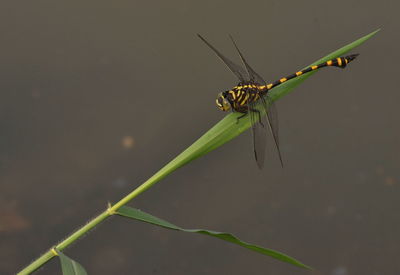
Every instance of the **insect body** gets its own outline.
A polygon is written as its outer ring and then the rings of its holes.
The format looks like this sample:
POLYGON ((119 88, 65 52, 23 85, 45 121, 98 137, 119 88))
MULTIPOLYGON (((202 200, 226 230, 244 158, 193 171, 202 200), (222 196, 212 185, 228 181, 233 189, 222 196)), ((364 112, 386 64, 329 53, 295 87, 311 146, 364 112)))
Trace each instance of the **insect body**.
POLYGON ((219 94, 216 100, 216 104, 218 108, 224 111, 228 111, 232 109, 234 111, 244 113, 248 113, 248 104, 257 101, 261 97, 267 94, 269 90, 289 80, 297 77, 312 71, 328 66, 333 66, 342 68, 346 67, 348 63, 355 59, 359 54, 354 54, 345 57, 341 57, 319 64, 320 65, 311 66, 303 70, 302 70, 269 84, 263 85, 256 84, 255 82, 241 83, 234 87, 230 90, 219 94))
POLYGON ((278 119, 275 105, 268 92, 273 88, 292 79, 324 67, 335 66, 333 67, 345 68, 347 64, 356 58, 359 54, 354 54, 343 57, 336 58, 317 65, 314 65, 268 84, 266 83, 264 79, 251 68, 241 53, 232 37, 230 37, 242 61, 244 68, 236 64, 224 56, 207 41, 202 36, 198 35, 201 40, 206 43, 240 81, 237 85, 230 90, 220 93, 216 100, 216 104, 219 109, 223 111, 230 111, 242 113, 243 115, 238 117, 238 120, 249 113, 252 124, 253 142, 254 153, 258 167, 262 168, 264 162, 266 141, 265 128, 269 128, 279 155, 281 165, 283 166, 282 158, 279 147, 278 132, 278 119), (261 113, 265 113, 266 123, 261 122, 263 116, 261 113), (262 112, 257 107, 259 102, 263 109, 262 112))

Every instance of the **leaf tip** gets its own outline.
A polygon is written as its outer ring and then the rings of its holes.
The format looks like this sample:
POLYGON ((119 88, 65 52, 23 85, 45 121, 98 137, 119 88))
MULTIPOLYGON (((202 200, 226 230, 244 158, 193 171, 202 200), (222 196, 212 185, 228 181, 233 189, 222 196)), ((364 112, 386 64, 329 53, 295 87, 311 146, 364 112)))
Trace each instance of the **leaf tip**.
POLYGON ((380 30, 381 32, 381 28, 379 28, 369 34, 367 36, 371 37, 378 33, 380 30))

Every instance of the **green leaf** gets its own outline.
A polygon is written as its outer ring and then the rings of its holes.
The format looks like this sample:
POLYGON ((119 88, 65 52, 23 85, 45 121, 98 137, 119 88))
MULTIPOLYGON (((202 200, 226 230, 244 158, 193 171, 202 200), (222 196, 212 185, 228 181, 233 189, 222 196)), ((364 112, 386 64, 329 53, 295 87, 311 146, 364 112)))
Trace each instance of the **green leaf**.
POLYGON ((87 275, 87 273, 83 267, 77 262, 73 260, 58 250, 56 250, 57 253, 59 257, 61 264, 63 275, 87 275))
POLYGON ((280 252, 270 249, 265 248, 244 242, 233 235, 229 233, 213 231, 209 230, 201 229, 185 229, 166 221, 154 216, 131 207, 123 206, 116 213, 116 214, 155 225, 169 229, 185 232, 202 234, 217 238, 225 241, 230 242, 248 249, 262 254, 267 255, 281 261, 289 263, 299 267, 310 269, 310 267, 291 257, 280 252))
MULTIPOLYGON (((72 234, 62 241, 58 246, 63 249, 67 247, 119 209, 134 198, 171 173, 180 167, 197 158, 217 148, 237 136, 250 127, 250 121, 244 117, 237 125, 236 120, 238 114, 229 114, 184 151, 145 182, 106 211, 102 213, 77 231, 72 234)), ((300 77, 290 80, 275 88, 270 92, 274 101, 285 95, 307 78, 316 72, 312 72, 300 77)), ((359 39, 313 63, 312 65, 334 58, 341 56, 363 43, 376 34, 378 30, 359 39)), ((277 252, 270 250, 262 250, 263 252, 258 251, 258 247, 242 242, 230 234, 202 230, 204 231, 195 233, 210 234, 216 233, 212 236, 219 238, 228 240, 234 243, 240 242, 247 248, 263 253, 266 251, 272 255, 277 252)), ((64 265, 66 270, 64 274, 86 274, 83 268, 77 263, 73 261, 61 253, 60 257, 64 273, 64 265)), ((37 269, 51 259, 54 255, 50 250, 23 269, 17 274, 29 274, 37 269)), ((282 255, 282 260, 287 259, 294 260, 278 252, 277 256, 282 255)), ((179 230, 181 228, 172 228, 175 226, 170 223, 169 228, 179 230)), ((299 263, 300 267, 303 264, 299 263)))
MULTIPOLYGON (((237 113, 231 113, 226 116, 207 132, 179 155, 160 170, 144 183, 127 196, 113 206, 111 210, 116 210, 123 205, 124 205, 139 194, 143 192, 162 179, 177 169, 195 159, 215 149, 231 140, 246 130, 251 126, 251 122, 248 116, 245 117, 237 123, 237 117, 241 115, 237 113)), ((287 94, 317 71, 314 71, 288 81, 271 90, 271 97, 274 101, 287 94)), ((316 61, 309 66, 314 65, 338 57, 342 56, 356 47, 360 45, 376 34, 380 30, 377 30, 339 49, 316 61)), ((349 65, 354 66, 355 62, 349 65)))

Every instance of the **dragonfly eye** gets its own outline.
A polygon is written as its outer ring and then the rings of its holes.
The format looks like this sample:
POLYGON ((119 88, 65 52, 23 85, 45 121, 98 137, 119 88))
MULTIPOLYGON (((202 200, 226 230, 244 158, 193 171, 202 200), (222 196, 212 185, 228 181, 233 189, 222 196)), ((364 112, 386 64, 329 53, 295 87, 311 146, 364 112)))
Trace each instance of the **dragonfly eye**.
POLYGON ((231 105, 224 95, 222 94, 223 93, 219 94, 216 100, 216 104, 219 109, 223 111, 229 111, 231 109, 231 105))

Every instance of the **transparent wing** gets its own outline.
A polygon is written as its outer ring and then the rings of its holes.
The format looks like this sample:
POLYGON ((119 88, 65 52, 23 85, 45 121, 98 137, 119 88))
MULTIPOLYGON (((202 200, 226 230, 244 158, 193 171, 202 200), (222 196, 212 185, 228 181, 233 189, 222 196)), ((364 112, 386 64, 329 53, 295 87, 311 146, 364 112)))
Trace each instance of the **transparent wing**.
POLYGON ((233 43, 241 59, 243 64, 246 69, 248 77, 251 81, 255 82, 258 84, 262 85, 266 85, 266 83, 264 79, 257 73, 252 69, 250 65, 249 65, 239 49, 236 43, 231 35, 229 35, 229 36, 233 43))
POLYGON ((240 66, 233 62, 229 59, 223 55, 214 47, 206 40, 199 34, 197 34, 200 39, 209 47, 214 51, 214 52, 222 61, 229 69, 240 81, 241 82, 248 82, 249 78, 247 72, 240 66))
POLYGON ((265 158, 267 139, 265 124, 261 120, 261 116, 254 103, 249 103, 248 108, 248 113, 250 116, 252 127, 253 149, 257 165, 261 170, 264 164, 265 158))
POLYGON ((270 96, 266 95, 261 97, 260 101, 261 101, 262 105, 266 112, 266 116, 269 128, 272 134, 277 151, 279 156, 280 162, 283 168, 283 163, 279 145, 279 133, 278 116, 276 107, 275 102, 271 100, 270 96))

